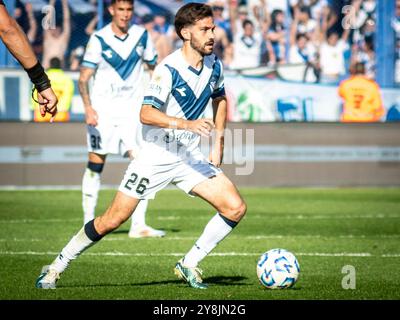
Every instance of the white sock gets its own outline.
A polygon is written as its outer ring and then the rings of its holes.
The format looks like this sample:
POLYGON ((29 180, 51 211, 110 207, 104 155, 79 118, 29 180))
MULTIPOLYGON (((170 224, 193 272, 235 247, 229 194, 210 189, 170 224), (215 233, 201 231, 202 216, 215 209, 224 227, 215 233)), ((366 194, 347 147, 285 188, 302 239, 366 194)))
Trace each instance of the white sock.
POLYGON ((95 218, 95 210, 97 203, 98 195, 100 188, 100 174, 91 170, 88 168, 86 168, 83 178, 82 185, 82 203, 84 214, 84 224, 95 218))
POLYGON ((69 242, 62 250, 55 260, 51 263, 51 268, 55 270, 59 273, 61 273, 67 268, 71 261, 75 259, 84 251, 97 242, 90 240, 85 232, 85 227, 83 227, 69 242))
POLYGON ((131 224, 130 231, 131 231, 136 228, 140 227, 144 227, 146 225, 145 221, 145 217, 148 205, 148 200, 141 200, 138 204, 134 212, 131 217, 131 224))
POLYGON ((208 223, 205 228, 202 234, 195 244, 191 249, 185 256, 183 260, 184 266, 189 267, 196 267, 202 259, 204 259, 218 244, 221 241, 231 232, 236 223, 228 220, 224 220, 218 212, 208 223))

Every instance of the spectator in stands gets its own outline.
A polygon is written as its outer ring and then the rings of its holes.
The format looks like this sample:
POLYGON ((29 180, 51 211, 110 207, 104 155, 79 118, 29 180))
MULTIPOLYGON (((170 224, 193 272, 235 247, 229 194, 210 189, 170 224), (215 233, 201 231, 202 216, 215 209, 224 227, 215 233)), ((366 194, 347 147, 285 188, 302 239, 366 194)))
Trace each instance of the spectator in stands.
POLYGON ((247 7, 244 5, 239 6, 231 5, 230 8, 230 21, 232 36, 233 41, 236 34, 237 35, 243 35, 243 25, 246 20, 250 21, 247 7))
POLYGON ((144 27, 147 31, 153 41, 156 50, 158 55, 157 62, 161 61, 173 51, 172 42, 166 34, 158 32, 155 28, 154 16, 149 14, 142 17, 142 23, 144 27))
POLYGON ((275 9, 271 14, 271 21, 267 35, 267 38, 271 43, 277 62, 282 64, 286 62, 286 36, 285 19, 284 12, 279 9, 275 9))
MULTIPOLYGON (((44 68, 50 68, 50 59, 54 57, 58 57, 61 62, 62 67, 66 66, 65 65, 64 60, 65 56, 68 46, 70 38, 70 30, 71 26, 70 19, 70 12, 68 4, 68 0, 61 0, 62 2, 63 20, 62 29, 59 25, 54 28, 51 27, 44 30, 43 49, 43 64, 44 68)), ((54 17, 55 10, 48 12, 50 21, 55 21, 56 17, 54 17)), ((56 0, 50 0, 49 5, 55 7, 56 0)))
POLYGON ((376 122, 380 120, 384 114, 384 110, 379 86, 374 80, 368 79, 365 75, 365 68, 363 63, 357 63, 351 67, 351 71, 352 75, 349 79, 342 81, 339 87, 339 95, 343 100, 343 110, 341 116, 341 121, 346 122, 376 122))
POLYGON ((231 29, 230 22, 229 20, 224 18, 223 14, 224 14, 225 7, 224 6, 225 2, 220 0, 213 0, 208 3, 211 7, 213 12, 213 16, 215 25, 224 30, 226 35, 228 38, 229 42, 233 41, 231 29))
POLYGON ((309 39, 314 43, 316 42, 318 34, 318 25, 317 21, 311 18, 310 13, 310 8, 308 7, 303 6, 297 11, 296 11, 293 23, 296 27, 296 32, 302 34, 306 34, 308 38, 309 39))
POLYGON ((375 53, 374 46, 374 42, 372 37, 366 37, 360 44, 353 45, 352 54, 352 63, 361 62, 365 65, 365 72, 366 76, 370 79, 375 79, 376 71, 375 53))
POLYGON ((154 17, 153 22, 154 20, 154 30, 163 35, 170 36, 175 32, 174 29, 174 28, 171 24, 167 22, 166 16, 162 14, 155 14, 154 17))
POLYGON ((224 10, 224 2, 217 0, 207 2, 212 8, 214 23, 216 27, 214 31, 215 36, 214 43, 214 52, 220 59, 224 65, 229 65, 232 61, 232 47, 231 40, 232 35, 230 31, 230 25, 228 20, 224 19, 222 14, 224 10))
POLYGON ((316 50, 314 46, 308 39, 307 35, 303 34, 299 34, 295 35, 295 28, 291 36, 291 46, 290 46, 288 62, 291 64, 304 64, 306 68, 304 73, 304 78, 305 82, 316 82, 318 79, 319 71, 319 67, 317 58, 317 54, 316 50))
POLYGON ((236 69, 255 68, 260 66, 261 58, 261 54, 262 36, 260 32, 256 33, 255 31, 254 24, 249 20, 245 20, 243 23, 243 33, 234 34, 233 49, 233 58, 232 62, 230 66, 231 69, 236 69))
POLYGON ((329 33, 326 40, 324 35, 323 37, 324 41, 322 42, 319 53, 320 57, 320 63, 321 73, 320 82, 326 84, 337 84, 341 78, 346 74, 345 63, 345 59, 344 57, 345 51, 349 49, 349 47, 346 41, 347 40, 348 30, 344 31, 341 39, 335 31, 329 33))
POLYGON ((307 4, 310 10, 311 18, 317 22, 319 24, 321 23, 322 19, 323 16, 326 15, 329 9, 328 4, 328 0, 309 0, 308 4, 307 4))
POLYGON ((35 40, 37 32, 37 23, 33 13, 32 4, 28 2, 24 4, 21 0, 17 0, 15 3, 14 17, 26 34, 29 41, 32 44, 35 40))
MULTIPOLYGON (((72 98, 74 93, 74 85, 73 81, 61 68, 61 62, 59 58, 55 57, 50 60, 50 68, 46 71, 49 78, 51 82, 53 90, 58 98, 58 111, 54 119, 55 122, 65 122, 69 121, 70 117, 70 110, 72 98)), ((44 117, 42 117, 35 101, 34 100, 32 104, 34 112, 34 122, 48 122, 52 116, 49 114, 44 117)))
POLYGON ((247 2, 249 15, 249 19, 255 23, 256 27, 257 28, 261 30, 266 31, 270 18, 268 10, 267 1, 265 0, 248 0, 247 2))

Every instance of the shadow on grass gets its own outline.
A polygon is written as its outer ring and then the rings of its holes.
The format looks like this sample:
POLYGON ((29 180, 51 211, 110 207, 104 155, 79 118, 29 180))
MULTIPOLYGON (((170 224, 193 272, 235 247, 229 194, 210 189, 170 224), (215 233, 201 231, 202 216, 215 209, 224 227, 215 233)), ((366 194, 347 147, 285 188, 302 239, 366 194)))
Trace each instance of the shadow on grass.
MULTIPOLYGON (((177 233, 181 231, 181 229, 167 228, 160 228, 160 230, 163 230, 167 232, 167 238, 169 233, 177 233)), ((119 230, 116 230, 109 234, 128 234, 129 232, 129 230, 127 229, 123 229, 119 230)))
MULTIPOLYGON (((165 280, 163 281, 140 282, 138 283, 101 283, 97 284, 77 285, 63 285, 56 287, 59 288, 69 289, 74 288, 85 288, 108 287, 125 287, 148 286, 152 286, 167 285, 171 284, 180 285, 185 283, 181 280, 165 280)), ((251 285, 246 283, 240 283, 248 278, 240 276, 229 277, 227 276, 217 276, 215 277, 204 278, 204 282, 211 285, 230 286, 246 286, 251 285)))

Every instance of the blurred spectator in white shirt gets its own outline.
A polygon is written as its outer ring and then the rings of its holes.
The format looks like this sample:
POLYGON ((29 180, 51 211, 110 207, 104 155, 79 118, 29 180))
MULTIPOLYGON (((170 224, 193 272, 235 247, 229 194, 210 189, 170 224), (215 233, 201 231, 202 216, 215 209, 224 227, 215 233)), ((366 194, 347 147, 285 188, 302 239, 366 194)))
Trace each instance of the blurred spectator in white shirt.
POLYGON ((349 49, 349 45, 348 45, 343 37, 339 39, 339 35, 335 32, 330 32, 327 37, 326 41, 321 44, 320 51, 320 61, 321 75, 320 82, 327 84, 337 84, 342 76, 346 75, 345 63, 345 59, 344 57, 345 51, 349 49))
POLYGON ((233 60, 230 66, 231 69, 235 69, 254 68, 260 66, 261 53, 262 37, 261 33, 255 31, 253 22, 249 20, 245 20, 242 27, 244 32, 240 33, 236 33, 234 36, 233 47, 233 60))

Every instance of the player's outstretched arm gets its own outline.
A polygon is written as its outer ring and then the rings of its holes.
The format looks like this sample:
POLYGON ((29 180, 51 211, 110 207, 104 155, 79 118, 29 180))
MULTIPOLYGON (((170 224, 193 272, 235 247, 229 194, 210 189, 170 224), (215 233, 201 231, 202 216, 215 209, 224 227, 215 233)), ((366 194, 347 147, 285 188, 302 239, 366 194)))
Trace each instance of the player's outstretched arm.
POLYGON ((50 113, 52 116, 51 120, 52 122, 57 112, 57 106, 58 100, 51 88, 50 82, 42 67, 38 61, 33 51, 25 34, 14 19, 10 17, 4 6, 0 5, 0 37, 13 56, 21 63, 39 93, 38 98, 40 108, 40 112, 43 117, 46 113, 50 113))
POLYGON ((10 17, 7 11, 4 6, 0 5, 0 36, 2 40, 12 55, 20 62, 23 67, 27 69, 33 67, 37 62, 37 58, 36 58, 27 38, 25 34, 14 19, 10 17))
POLYGON ((180 118, 171 117, 167 115, 151 105, 144 104, 141 109, 140 115, 140 119, 143 124, 157 126, 157 127, 166 128, 187 130, 198 134, 202 136, 210 136, 211 131, 214 127, 214 123, 211 119, 207 119, 187 120, 180 118))

